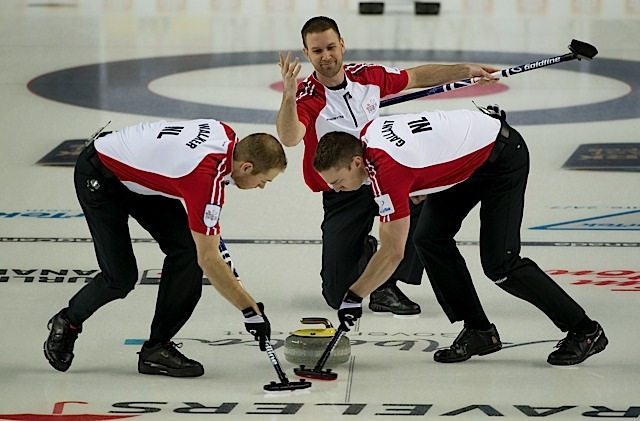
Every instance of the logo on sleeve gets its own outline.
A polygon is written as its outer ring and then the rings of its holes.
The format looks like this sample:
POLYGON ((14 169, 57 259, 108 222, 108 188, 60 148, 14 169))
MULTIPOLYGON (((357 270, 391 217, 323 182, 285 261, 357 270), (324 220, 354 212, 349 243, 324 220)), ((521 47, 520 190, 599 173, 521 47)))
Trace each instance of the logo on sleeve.
POLYGON ((204 210, 203 221, 206 227, 212 228, 216 226, 219 220, 220 215, 221 211, 221 206, 214 204, 207 204, 204 210))
POLYGON ((395 209, 388 193, 374 198, 379 207, 379 216, 386 216, 394 213, 395 209))

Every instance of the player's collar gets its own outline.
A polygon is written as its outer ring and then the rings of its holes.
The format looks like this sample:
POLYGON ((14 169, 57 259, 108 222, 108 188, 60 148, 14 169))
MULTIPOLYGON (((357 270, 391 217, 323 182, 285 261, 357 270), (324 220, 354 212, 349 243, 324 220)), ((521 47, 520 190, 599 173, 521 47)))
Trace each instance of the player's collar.
POLYGON ((330 87, 326 87, 327 89, 335 91, 340 90, 347 88, 348 84, 346 74, 342 83, 336 86, 330 87))
POLYGON ((312 79, 320 86, 326 89, 330 90, 335 91, 347 88, 349 84, 349 80, 346 75, 346 73, 344 74, 344 78, 343 82, 336 86, 330 87, 325 85, 319 80, 315 71, 312 74, 312 79))

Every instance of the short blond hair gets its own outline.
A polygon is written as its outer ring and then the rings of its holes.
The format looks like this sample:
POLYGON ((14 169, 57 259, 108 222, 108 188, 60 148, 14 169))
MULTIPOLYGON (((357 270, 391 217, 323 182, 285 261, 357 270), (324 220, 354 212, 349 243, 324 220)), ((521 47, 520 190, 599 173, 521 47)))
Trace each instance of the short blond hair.
POLYGON ((247 136, 240 140, 236 145, 233 154, 233 159, 237 161, 244 161, 253 163, 253 174, 261 174, 273 169, 277 169, 284 171, 287 165, 287 159, 283 148, 280 142, 272 135, 265 133, 255 133, 247 136))

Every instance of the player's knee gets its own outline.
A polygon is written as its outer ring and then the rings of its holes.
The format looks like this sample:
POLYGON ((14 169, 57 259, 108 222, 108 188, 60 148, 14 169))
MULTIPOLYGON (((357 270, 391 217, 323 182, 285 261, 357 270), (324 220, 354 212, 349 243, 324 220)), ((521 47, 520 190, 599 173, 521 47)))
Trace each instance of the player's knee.
POLYGON ((507 253, 506 255, 501 258, 496 258, 490 259, 482 257, 481 262, 484 274, 495 283, 499 284, 504 282, 520 269, 529 265, 532 263, 529 259, 523 259, 518 256, 514 257, 507 253))
POLYGON ((325 300, 330 307, 336 310, 340 308, 342 301, 343 296, 339 296, 338 294, 335 294, 335 292, 329 291, 325 288, 324 287, 322 292, 325 299, 325 300))
POLYGON ((482 264, 483 271, 486 277, 487 277, 492 281, 497 284, 506 281, 511 271, 508 265, 504 262, 499 262, 495 261, 487 262, 483 261, 482 264))
POLYGON ((126 297, 134 288, 139 279, 139 274, 136 267, 132 267, 127 268, 123 267, 111 278, 103 272, 103 280, 109 291, 109 295, 114 299, 121 299, 126 297))
POLYGON ((108 290, 108 294, 111 299, 123 299, 133 290, 135 286, 135 282, 131 282, 126 284, 113 285, 109 286, 108 290))

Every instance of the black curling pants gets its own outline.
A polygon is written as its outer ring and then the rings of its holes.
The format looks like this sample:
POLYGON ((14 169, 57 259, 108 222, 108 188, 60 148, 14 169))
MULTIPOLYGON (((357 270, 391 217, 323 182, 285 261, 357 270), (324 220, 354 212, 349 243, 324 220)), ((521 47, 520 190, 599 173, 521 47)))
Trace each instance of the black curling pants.
MULTIPOLYGON (((323 192, 323 198, 324 218, 321 226, 322 230, 322 265, 321 272, 323 296, 328 304, 334 309, 338 309, 349 287, 358 279, 368 262, 365 246, 367 237, 373 226, 374 220, 378 215, 378 206, 374 200, 372 191, 370 186, 364 185, 360 189, 350 192, 323 192)), ((409 239, 405 248, 405 257, 390 279, 397 280, 418 286, 421 282, 423 267, 412 243, 409 239)), ((415 205, 411 202, 411 223, 409 237, 410 239, 423 204, 415 205)))
POLYGON ((505 291, 534 305, 547 315, 558 328, 565 332, 575 325, 585 316, 584 310, 543 271, 530 259, 520 257, 520 232, 523 213, 525 191, 529 169, 529 155, 527 147, 520 134, 505 123, 491 157, 469 179, 446 190, 428 196, 426 200, 415 231, 414 240, 419 255, 424 264, 437 299, 451 322, 484 316, 484 312, 472 282, 471 276, 457 247, 454 238, 467 214, 480 202, 480 254, 482 267, 486 276, 505 291))
POLYGON ((144 195, 131 192, 110 173, 100 162, 92 144, 81 153, 75 167, 74 180, 77 196, 83 210, 93 240, 100 273, 73 296, 69 302, 68 317, 73 324, 81 324, 102 306, 116 299, 124 298, 134 287, 138 279, 138 271, 131 240, 128 223, 129 216, 133 217, 158 243, 165 256, 158 291, 154 317, 151 325, 150 340, 165 342, 171 339, 189 319, 201 295, 203 274, 197 262, 196 248, 189 228, 185 209, 178 200, 156 195, 144 195))

